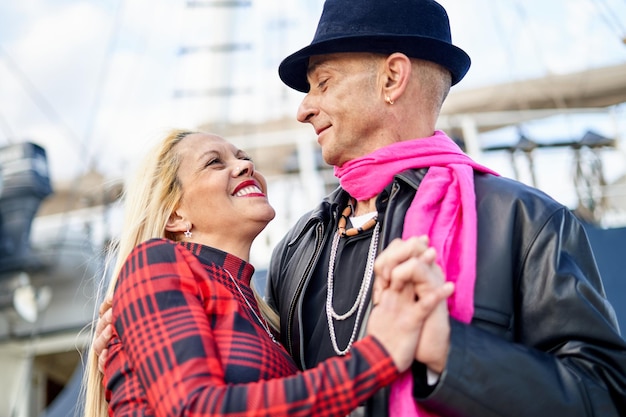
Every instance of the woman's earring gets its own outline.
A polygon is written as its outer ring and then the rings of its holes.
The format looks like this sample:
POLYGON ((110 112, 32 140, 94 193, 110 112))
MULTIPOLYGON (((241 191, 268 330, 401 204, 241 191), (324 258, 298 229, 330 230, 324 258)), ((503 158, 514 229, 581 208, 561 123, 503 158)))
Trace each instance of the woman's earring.
POLYGON ((385 97, 385 102, 386 102, 391 105, 395 104, 394 103, 394 101, 388 96, 385 97))
POLYGON ((184 233, 184 236, 187 238, 191 238, 192 236, 192 232, 190 230, 191 226, 189 225, 187 225, 187 229, 184 233))

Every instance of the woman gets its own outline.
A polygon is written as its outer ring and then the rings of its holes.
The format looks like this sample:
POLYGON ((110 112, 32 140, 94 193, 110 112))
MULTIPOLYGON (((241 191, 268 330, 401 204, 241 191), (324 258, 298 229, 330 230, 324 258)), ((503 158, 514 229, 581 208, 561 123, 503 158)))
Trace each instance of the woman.
MULTIPOLYGON (((412 364, 419 338, 420 324, 439 302, 452 294, 451 286, 435 287, 428 293, 421 292, 417 302, 412 284, 402 285, 402 279, 376 295, 377 303, 369 318, 367 336, 353 344, 350 355, 330 359, 311 370, 300 372, 283 347, 275 340, 273 331, 260 308, 264 304, 255 299, 249 283, 254 269, 248 261, 252 241, 276 214, 266 198, 266 183, 246 154, 218 136, 188 131, 172 131, 147 160, 134 185, 127 193, 125 224, 118 248, 117 262, 108 293, 113 293, 113 333, 103 380, 97 366, 97 356, 90 352, 85 416, 103 416, 108 415, 205 416, 217 415, 344 416, 382 387, 391 383, 412 364)), ((430 254, 425 261, 427 273, 440 274, 430 254)))

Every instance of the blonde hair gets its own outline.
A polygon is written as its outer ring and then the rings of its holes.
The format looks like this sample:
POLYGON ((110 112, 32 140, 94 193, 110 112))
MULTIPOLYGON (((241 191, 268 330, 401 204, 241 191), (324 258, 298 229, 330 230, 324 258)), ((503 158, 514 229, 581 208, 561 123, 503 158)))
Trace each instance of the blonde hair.
MULTIPOLYGON (((183 130, 171 130, 163 140, 147 155, 136 176, 124 193, 124 218, 122 231, 114 249, 115 263, 106 293, 107 298, 112 295, 117 281, 117 277, 127 257, 138 244, 153 238, 165 238, 176 241, 179 236, 165 230, 166 223, 181 201, 183 192, 178 176, 181 159, 175 148, 185 137, 198 132, 183 130)), ((91 346, 89 350, 83 385, 84 405, 84 417, 108 417, 103 383, 103 377, 98 368, 98 358, 91 346)), ((255 291, 255 294, 261 311, 274 328, 278 330, 278 316, 262 299, 255 291)), ((94 324, 91 332, 95 331, 94 324)))

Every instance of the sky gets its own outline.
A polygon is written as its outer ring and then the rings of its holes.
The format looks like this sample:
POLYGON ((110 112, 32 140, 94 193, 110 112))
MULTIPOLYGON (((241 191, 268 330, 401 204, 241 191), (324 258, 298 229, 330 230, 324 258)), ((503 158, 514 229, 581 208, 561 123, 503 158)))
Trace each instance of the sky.
MULTIPOLYGON (((294 115, 301 95, 283 86, 276 73, 280 59, 310 42, 322 7, 322 0, 252 0, 235 19, 221 11, 180 0, 4 0, 0 2, 0 146, 29 140, 46 147, 53 181, 64 181, 94 169, 112 177, 123 177, 148 144, 165 129, 172 127, 194 127, 207 119, 249 122, 294 115), (232 65, 219 67, 207 58, 207 47, 230 42, 242 50, 232 53, 232 65), (225 82, 244 92, 245 100, 225 100, 219 94, 207 99, 203 92, 217 91, 225 82)), ((456 89, 570 72, 626 62, 626 0, 441 0, 451 19, 453 42, 472 56, 472 69, 456 89)), ((603 114, 582 119, 563 118, 524 126, 528 132, 541 136, 576 134, 590 126, 604 134, 626 136, 626 112, 620 105, 616 111, 618 123, 603 114)), ((483 136, 483 141, 514 141, 514 132, 506 130, 483 136)), ((490 162, 510 175, 510 162, 501 158, 490 162)))

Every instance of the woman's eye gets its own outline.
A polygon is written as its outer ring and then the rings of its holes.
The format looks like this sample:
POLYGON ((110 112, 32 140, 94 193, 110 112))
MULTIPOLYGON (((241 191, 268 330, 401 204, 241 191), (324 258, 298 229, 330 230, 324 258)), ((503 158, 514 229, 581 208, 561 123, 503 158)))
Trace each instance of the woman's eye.
POLYGON ((206 166, 209 166, 214 165, 220 163, 220 159, 218 158, 212 158, 207 161, 206 166))

